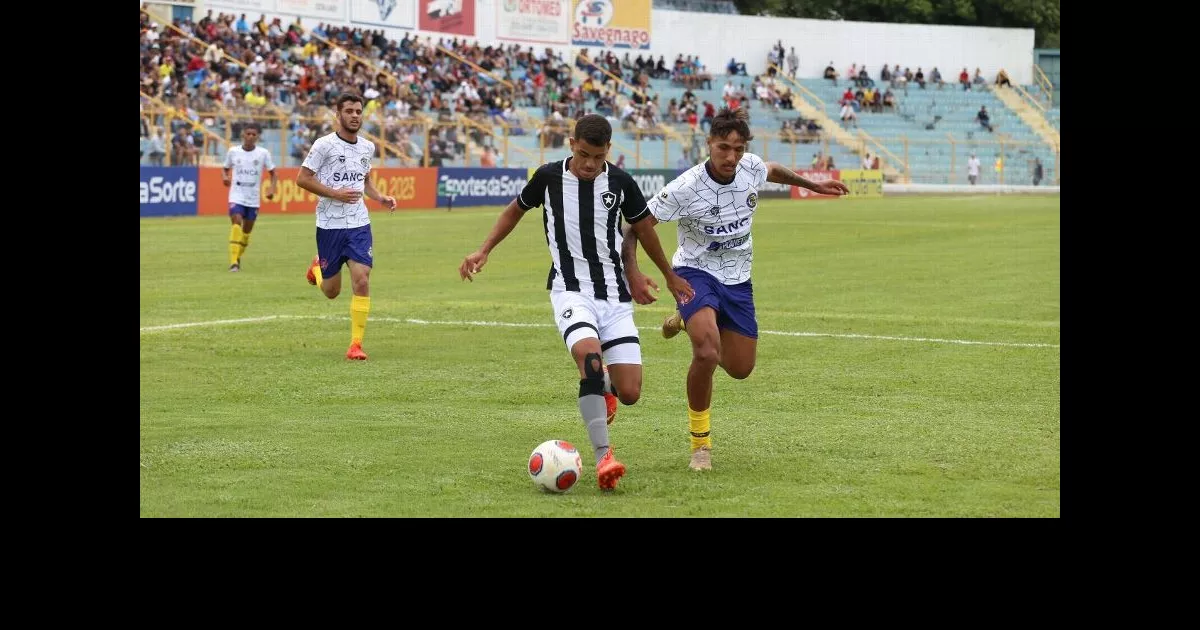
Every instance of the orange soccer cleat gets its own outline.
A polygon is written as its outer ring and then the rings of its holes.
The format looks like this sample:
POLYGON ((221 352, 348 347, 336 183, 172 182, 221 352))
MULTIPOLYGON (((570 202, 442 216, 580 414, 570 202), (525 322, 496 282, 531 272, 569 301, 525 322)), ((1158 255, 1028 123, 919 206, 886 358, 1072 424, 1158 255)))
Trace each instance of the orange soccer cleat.
POLYGON ((361 342, 352 342, 345 357, 350 360, 367 360, 368 357, 362 349, 361 342))
POLYGON ((625 474, 626 469, 623 463, 616 460, 613 454, 613 449, 610 447, 608 451, 597 465, 596 470, 599 489, 610 491, 615 489, 620 478, 625 474))

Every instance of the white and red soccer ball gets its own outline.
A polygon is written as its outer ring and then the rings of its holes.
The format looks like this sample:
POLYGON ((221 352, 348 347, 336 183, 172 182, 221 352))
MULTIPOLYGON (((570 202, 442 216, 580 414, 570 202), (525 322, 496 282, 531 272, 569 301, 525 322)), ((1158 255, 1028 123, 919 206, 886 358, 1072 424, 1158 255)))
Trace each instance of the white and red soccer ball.
POLYGON ((557 493, 566 492, 575 485, 582 473, 582 461, 578 450, 569 442, 562 440, 548 440, 537 446, 531 454, 528 461, 528 472, 533 482, 545 491, 557 493))

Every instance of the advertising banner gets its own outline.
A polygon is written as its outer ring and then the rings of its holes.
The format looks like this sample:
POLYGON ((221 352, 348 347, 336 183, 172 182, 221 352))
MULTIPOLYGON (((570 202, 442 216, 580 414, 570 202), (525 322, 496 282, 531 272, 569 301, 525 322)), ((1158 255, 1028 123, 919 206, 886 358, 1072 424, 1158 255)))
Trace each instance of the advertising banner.
POLYGON ((277 12, 340 22, 347 21, 347 0, 275 0, 277 12))
POLYGON ((350 21, 356 24, 408 29, 416 28, 416 17, 418 0, 349 0, 350 6, 350 21))
MULTIPOLYGON (((376 190, 382 194, 394 196, 397 201, 397 210, 408 209, 432 209, 436 207, 437 168, 403 168, 381 167, 371 169, 369 177, 376 190)), ((278 180, 278 191, 274 199, 268 201, 265 197, 270 179, 265 176, 261 184, 261 200, 260 213, 314 213, 318 197, 295 184, 300 167, 281 167, 276 169, 278 180)), ((223 185, 220 168, 207 167, 200 169, 199 177, 200 193, 199 215, 228 215, 228 188, 223 185)), ((382 207, 377 201, 366 200, 368 207, 374 212, 382 207)))
POLYGON ((847 197, 873 197, 878 198, 883 196, 883 174, 881 170, 841 170, 839 179, 848 186, 850 191, 847 197))
POLYGON ((198 168, 193 166, 169 167, 140 166, 140 217, 187 215, 196 215, 198 204, 198 168))
POLYGON ((566 45, 570 42, 571 0, 496 0, 496 35, 498 39, 559 45, 566 45))
POLYGON ((684 171, 672 169, 626 169, 638 185, 647 201, 660 192, 664 186, 684 171))
POLYGON ((529 170, 525 168, 470 168, 444 167, 437 169, 437 207, 446 207, 452 204, 454 207, 467 206, 506 205, 510 202, 521 192, 529 178, 529 170))
POLYGON ((241 12, 247 13, 247 21, 257 20, 259 16, 250 14, 256 13, 260 14, 276 11, 276 0, 208 0, 207 5, 217 9, 224 8, 238 9, 241 12))
POLYGON ((475 0, 419 0, 418 11, 418 23, 421 30, 431 31, 475 37, 475 0))
POLYGON ((571 43, 576 46, 591 46, 609 48, 650 49, 651 21, 651 0, 573 0, 571 43))
MULTIPOLYGON (((840 170, 816 170, 802 169, 794 171, 799 175, 811 181, 824 181, 840 178, 840 170)), ((806 189, 798 187, 792 187, 791 196, 794 199, 831 199, 838 198, 835 196, 816 194, 806 189)))

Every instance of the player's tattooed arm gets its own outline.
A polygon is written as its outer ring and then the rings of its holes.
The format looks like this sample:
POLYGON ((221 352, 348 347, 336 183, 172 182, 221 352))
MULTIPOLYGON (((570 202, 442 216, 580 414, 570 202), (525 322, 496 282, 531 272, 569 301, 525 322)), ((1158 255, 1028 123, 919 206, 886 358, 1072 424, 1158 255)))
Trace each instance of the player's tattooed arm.
POLYGON ((812 181, 797 174, 790 169, 776 162, 766 162, 767 171, 767 181, 775 183, 801 187, 820 194, 835 195, 841 195, 849 192, 845 184, 836 180, 830 180, 819 182, 812 181))

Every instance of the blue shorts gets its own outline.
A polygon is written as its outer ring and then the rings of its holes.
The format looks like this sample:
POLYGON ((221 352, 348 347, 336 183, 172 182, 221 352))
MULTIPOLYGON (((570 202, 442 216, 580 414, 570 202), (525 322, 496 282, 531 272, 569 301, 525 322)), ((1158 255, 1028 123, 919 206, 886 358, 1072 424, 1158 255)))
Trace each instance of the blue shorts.
POLYGON ((242 214, 245 220, 255 221, 259 210, 257 207, 249 207, 234 203, 229 203, 229 215, 242 214))
POLYGON ((757 339, 758 331, 751 281, 730 285, 724 284, 707 272, 692 267, 675 267, 674 271, 690 283, 695 293, 692 300, 686 305, 676 305, 685 323, 703 307, 712 307, 717 313, 717 324, 719 329, 727 329, 747 337, 757 339))
POLYGON ((350 259, 373 268, 373 239, 370 224, 360 227, 341 229, 328 229, 316 228, 316 239, 319 259, 323 278, 328 278, 338 274, 346 259, 350 259))

